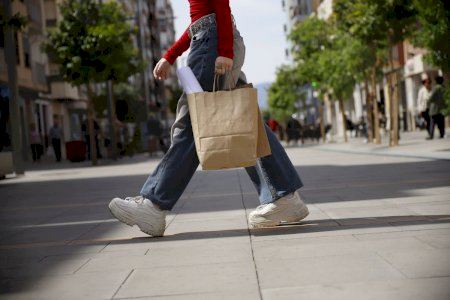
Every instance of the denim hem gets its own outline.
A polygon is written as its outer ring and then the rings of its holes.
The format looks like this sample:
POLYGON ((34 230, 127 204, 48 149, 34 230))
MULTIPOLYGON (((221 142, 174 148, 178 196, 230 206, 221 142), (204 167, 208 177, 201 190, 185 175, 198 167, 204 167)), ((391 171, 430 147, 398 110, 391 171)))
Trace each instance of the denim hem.
POLYGON ((272 203, 276 201, 285 196, 295 192, 304 186, 301 184, 296 187, 292 189, 287 190, 275 195, 272 195, 272 198, 267 200, 263 199, 260 199, 260 203, 263 204, 267 204, 272 203))
POLYGON ((140 195, 145 198, 151 201, 152 203, 157 205, 161 210, 170 211, 172 210, 174 205, 167 205, 167 203, 165 202, 159 201, 149 196, 142 193, 140 195))

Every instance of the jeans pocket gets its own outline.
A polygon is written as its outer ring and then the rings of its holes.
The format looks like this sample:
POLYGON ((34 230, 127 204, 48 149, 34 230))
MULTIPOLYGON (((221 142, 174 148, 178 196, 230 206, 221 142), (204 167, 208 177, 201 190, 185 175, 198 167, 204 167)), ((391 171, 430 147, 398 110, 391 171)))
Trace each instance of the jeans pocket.
POLYGON ((196 33, 192 38, 191 43, 192 45, 197 44, 205 40, 209 37, 210 28, 205 28, 207 29, 203 29, 196 33))

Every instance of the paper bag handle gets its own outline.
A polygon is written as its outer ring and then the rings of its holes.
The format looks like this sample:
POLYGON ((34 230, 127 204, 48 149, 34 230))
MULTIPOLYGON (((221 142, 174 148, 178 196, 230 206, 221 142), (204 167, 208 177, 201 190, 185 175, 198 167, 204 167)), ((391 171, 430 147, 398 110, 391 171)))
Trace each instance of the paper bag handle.
MULTIPOLYGON (((232 73, 233 72, 228 72, 224 74, 224 75, 227 79, 227 76, 225 76, 229 73, 231 76, 231 78, 233 81, 228 80, 228 84, 229 90, 230 91, 232 90, 232 82, 235 82, 234 81, 234 77, 232 73)), ((216 81, 217 83, 221 75, 219 74, 215 74, 214 77, 213 88, 213 92, 216 92, 216 81)))

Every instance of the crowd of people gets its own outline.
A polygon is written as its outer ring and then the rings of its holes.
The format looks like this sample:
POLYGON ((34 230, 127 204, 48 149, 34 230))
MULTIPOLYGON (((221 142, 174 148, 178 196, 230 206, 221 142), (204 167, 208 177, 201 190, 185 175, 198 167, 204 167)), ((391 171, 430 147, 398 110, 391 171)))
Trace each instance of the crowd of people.
MULTIPOLYGON (((439 138, 445 138, 445 117, 444 110, 446 106, 445 102, 444 87, 444 78, 439 74, 435 79, 435 84, 433 85, 431 80, 427 74, 423 74, 422 79, 422 86, 418 92, 417 103, 417 107, 418 113, 416 119, 416 126, 427 131, 427 139, 432 140, 437 126, 439 133, 439 138)), ((277 135, 280 140, 285 140, 289 144, 293 143, 297 145, 300 140, 302 144, 308 139, 318 142, 322 136, 319 123, 312 124, 304 123, 293 117, 290 117, 283 126, 277 120, 267 115, 265 121, 272 131, 277 135)), ((361 116, 358 122, 353 122, 345 115, 346 126, 346 130, 350 132, 350 136, 368 138, 368 125, 364 116, 361 116)), ((387 123, 386 116, 380 113, 379 118, 379 127, 386 129, 387 123)), ((325 134, 331 129, 331 125, 325 125, 325 134)))
MULTIPOLYGON (((66 147, 66 155, 68 160, 75 161, 91 160, 91 146, 87 120, 81 124, 81 135, 82 139, 65 143, 64 138, 63 130, 56 118, 53 125, 49 130, 46 135, 43 136, 34 123, 29 126, 29 137, 31 156, 33 162, 40 162, 42 157, 46 154, 48 149, 51 147, 55 161, 59 163, 62 159, 62 146, 66 147), (76 143, 73 147, 66 144, 76 143), (68 149, 72 147, 72 150, 68 149)), ((116 119, 115 129, 116 147, 116 152, 119 158, 126 155, 132 155, 137 150, 140 138, 140 132, 137 128, 131 133, 127 124, 116 119)), ((159 151, 166 152, 170 144, 168 136, 162 125, 160 120, 151 115, 147 123, 146 135, 148 142, 148 150, 151 155, 159 151)), ((94 142, 97 159, 102 159, 104 150, 111 149, 111 140, 96 120, 94 120, 94 142)))

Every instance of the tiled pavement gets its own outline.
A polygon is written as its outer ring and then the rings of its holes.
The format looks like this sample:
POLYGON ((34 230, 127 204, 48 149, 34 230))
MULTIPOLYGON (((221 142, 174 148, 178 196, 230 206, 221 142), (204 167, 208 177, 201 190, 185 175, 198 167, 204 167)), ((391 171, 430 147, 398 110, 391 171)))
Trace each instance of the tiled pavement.
POLYGON ((32 171, 25 177, 0 182, 0 299, 144 299, 148 298, 199 299, 424 299, 450 299, 450 161, 393 156, 324 151, 320 147, 288 148, 289 154, 306 184, 302 191, 312 213, 304 222, 271 229, 248 230, 246 216, 258 203, 256 194, 244 170, 206 172, 198 171, 168 220, 166 236, 162 238, 148 238, 137 229, 118 223, 109 214, 106 203, 114 196, 135 195, 156 161, 135 160, 131 163, 99 167, 32 171))

